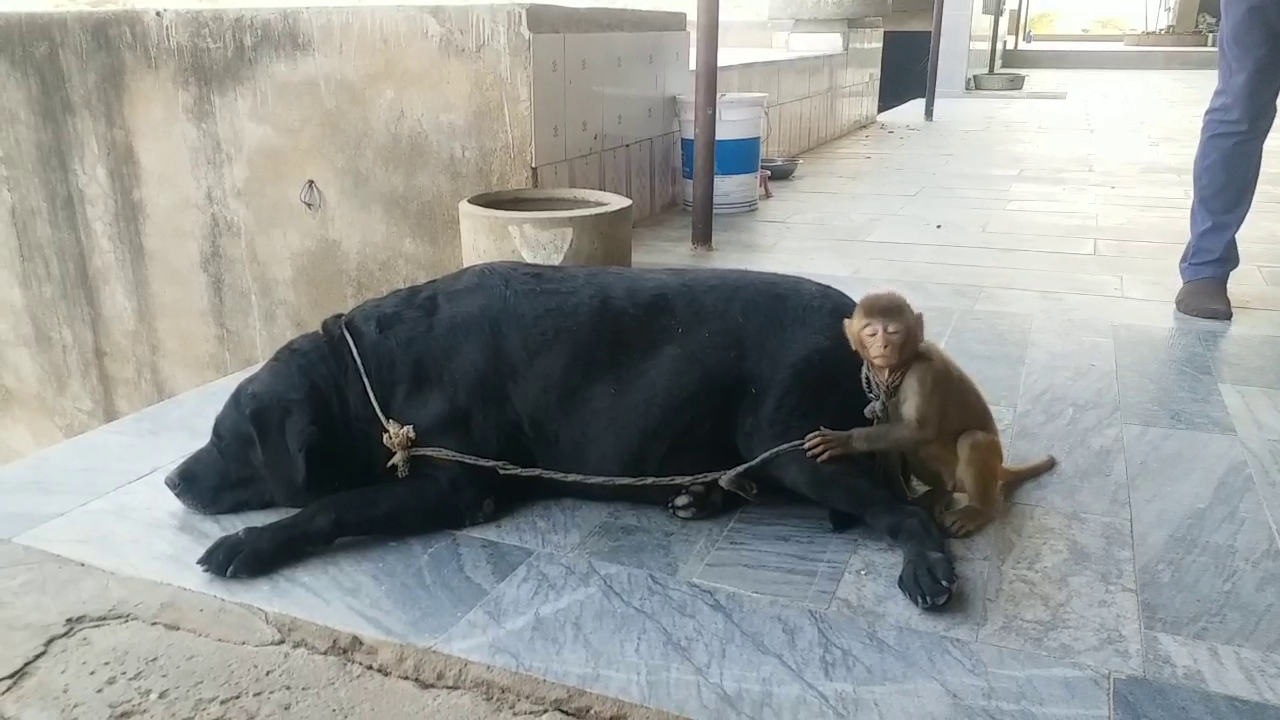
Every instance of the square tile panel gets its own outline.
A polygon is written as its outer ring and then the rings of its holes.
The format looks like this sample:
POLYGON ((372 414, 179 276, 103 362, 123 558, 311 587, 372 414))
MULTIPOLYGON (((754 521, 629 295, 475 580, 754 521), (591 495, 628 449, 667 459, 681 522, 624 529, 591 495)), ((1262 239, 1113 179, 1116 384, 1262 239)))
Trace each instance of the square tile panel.
POLYGON ((538 167, 565 160, 567 149, 565 63, 564 57, 565 36, 557 34, 534 34, 532 38, 532 104, 534 131, 533 166, 538 167))
POLYGON ((565 72, 565 117, 567 129, 566 150, 568 158, 576 158, 598 152, 602 149, 604 137, 603 127, 604 105, 601 78, 604 71, 605 53, 600 34, 569 34, 564 36, 565 72))

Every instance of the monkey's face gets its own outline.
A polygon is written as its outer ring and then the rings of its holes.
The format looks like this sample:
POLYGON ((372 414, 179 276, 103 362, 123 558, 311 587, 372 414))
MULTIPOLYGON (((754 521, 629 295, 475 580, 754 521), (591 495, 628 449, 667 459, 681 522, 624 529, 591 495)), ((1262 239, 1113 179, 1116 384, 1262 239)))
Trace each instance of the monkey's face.
POLYGON ((911 328, 904 323, 892 320, 868 320, 858 328, 857 341, 861 345, 860 352, 864 359, 875 367, 883 369, 891 369, 908 359, 904 351, 911 341, 911 328))

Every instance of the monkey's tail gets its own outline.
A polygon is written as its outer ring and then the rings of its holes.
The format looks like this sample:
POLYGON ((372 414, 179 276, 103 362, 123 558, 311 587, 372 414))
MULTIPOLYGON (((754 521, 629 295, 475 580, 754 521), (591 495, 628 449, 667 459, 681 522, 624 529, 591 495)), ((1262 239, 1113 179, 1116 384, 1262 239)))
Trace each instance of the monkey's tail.
POLYGON ((1041 459, 1025 465, 1013 466, 1001 466, 1001 485, 1007 495, 1026 481, 1033 479, 1053 469, 1057 463, 1056 458, 1052 455, 1048 455, 1041 459))

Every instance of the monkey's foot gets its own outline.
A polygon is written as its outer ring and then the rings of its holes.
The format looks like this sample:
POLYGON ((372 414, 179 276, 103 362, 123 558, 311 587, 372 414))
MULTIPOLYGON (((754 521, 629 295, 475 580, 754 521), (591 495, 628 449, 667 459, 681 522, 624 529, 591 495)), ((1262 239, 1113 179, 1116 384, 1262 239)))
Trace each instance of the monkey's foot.
POLYGON ((716 483, 698 483, 684 488, 681 492, 670 499, 668 503, 668 509, 671 514, 680 519, 691 520, 701 519, 718 514, 723 510, 725 503, 725 491, 716 483))
POLYGON ((967 505, 942 513, 940 521, 952 538, 967 538, 982 528, 990 522, 991 516, 980 508, 971 505, 967 505))

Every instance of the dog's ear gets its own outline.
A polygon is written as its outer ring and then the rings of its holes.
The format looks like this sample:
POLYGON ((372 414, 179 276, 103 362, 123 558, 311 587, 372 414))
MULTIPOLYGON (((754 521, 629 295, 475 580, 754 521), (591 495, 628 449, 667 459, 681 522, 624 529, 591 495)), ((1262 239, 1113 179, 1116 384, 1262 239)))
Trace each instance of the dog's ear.
POLYGON ((307 487, 315 434, 315 427, 304 405, 291 403, 273 403, 269 404, 255 404, 247 413, 249 423, 257 448, 258 461, 265 479, 272 486, 282 486, 291 490, 298 490, 307 487))
POLYGON ((346 313, 336 313, 329 316, 322 321, 320 325, 320 332, 323 337, 328 338, 338 338, 341 334, 341 324, 345 319, 346 313))

